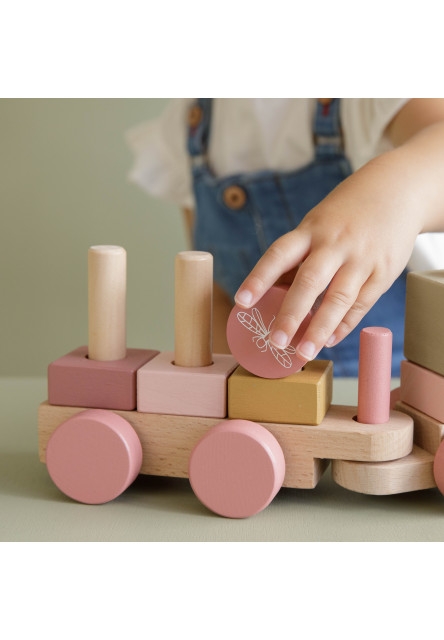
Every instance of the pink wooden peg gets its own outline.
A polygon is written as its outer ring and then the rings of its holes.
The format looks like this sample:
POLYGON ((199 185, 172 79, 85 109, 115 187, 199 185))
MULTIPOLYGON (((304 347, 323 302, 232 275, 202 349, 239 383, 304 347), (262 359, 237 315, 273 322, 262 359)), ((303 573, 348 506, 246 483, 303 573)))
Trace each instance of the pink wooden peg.
POLYGON ((392 333, 389 329, 381 327, 368 327, 361 330, 360 338, 359 367, 358 400, 358 411, 357 418, 358 422, 369 424, 381 424, 389 421, 390 413, 390 393, 391 371, 392 341, 392 333))

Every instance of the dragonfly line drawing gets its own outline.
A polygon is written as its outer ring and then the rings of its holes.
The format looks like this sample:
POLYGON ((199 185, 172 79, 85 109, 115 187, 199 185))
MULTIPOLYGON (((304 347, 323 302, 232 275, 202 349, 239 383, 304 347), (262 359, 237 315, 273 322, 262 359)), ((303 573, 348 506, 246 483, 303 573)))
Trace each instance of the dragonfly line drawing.
POLYGON ((238 312, 237 317, 240 323, 251 332, 255 334, 252 340, 263 354, 269 349, 277 362, 285 368, 291 368, 292 362, 290 356, 296 353, 295 348, 290 345, 283 349, 279 349, 270 344, 269 339, 272 325, 275 319, 274 315, 267 329, 260 312, 257 308, 253 308, 250 314, 246 312, 238 312))

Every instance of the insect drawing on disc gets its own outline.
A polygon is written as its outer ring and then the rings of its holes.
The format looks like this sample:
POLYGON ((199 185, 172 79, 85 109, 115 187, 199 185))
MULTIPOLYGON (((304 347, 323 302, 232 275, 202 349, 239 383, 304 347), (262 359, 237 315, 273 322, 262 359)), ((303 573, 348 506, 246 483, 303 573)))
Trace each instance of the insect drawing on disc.
POLYGON ((271 331, 271 327, 275 319, 274 315, 267 329, 265 325, 260 312, 257 308, 253 308, 251 314, 244 312, 238 312, 237 317, 241 324, 250 331, 255 334, 252 340, 263 354, 269 349, 277 362, 285 368, 291 368, 292 362, 290 355, 296 353, 295 348, 290 345, 283 349, 279 349, 270 344, 269 337, 271 331))

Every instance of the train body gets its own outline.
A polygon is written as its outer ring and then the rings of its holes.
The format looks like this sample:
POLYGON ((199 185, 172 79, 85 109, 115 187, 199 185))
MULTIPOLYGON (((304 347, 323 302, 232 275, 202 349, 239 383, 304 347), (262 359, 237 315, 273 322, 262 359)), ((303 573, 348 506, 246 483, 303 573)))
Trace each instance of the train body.
MULTIPOLYGON (((435 394, 444 376, 410 361, 404 363, 400 390, 390 395, 386 372, 371 350, 366 358, 368 369, 360 387, 358 407, 331 405, 333 379, 331 362, 318 360, 305 364, 301 371, 280 373, 276 357, 267 346, 267 332, 273 309, 261 308, 257 333, 246 327, 245 314, 232 310, 240 318, 235 330, 256 364, 259 358, 269 357, 270 379, 241 366, 233 355, 211 353, 211 292, 212 274, 207 253, 184 252, 176 262, 176 352, 125 348, 115 327, 124 299, 121 291, 107 292, 107 276, 115 288, 115 261, 122 261, 122 252, 115 247, 94 247, 92 261, 99 260, 99 266, 90 277, 90 337, 89 347, 81 347, 51 364, 48 369, 48 400, 39 406, 39 455, 59 489, 76 501, 96 504, 115 499, 141 474, 188 478, 196 495, 210 510, 227 517, 249 517, 267 507, 282 486, 303 489, 314 489, 331 461, 333 479, 348 490, 381 495, 443 486, 443 416, 433 407, 433 416, 407 402, 427 374, 433 376, 435 405, 442 410, 435 394), (383 408, 383 417, 374 418, 372 404, 383 408), (98 305, 96 317, 91 318, 93 306, 98 305), (94 356, 103 349, 106 355, 94 356)), ((291 348, 282 360, 282 367, 291 367, 291 348)), ((383 331, 371 329, 370 334, 380 344, 383 331)), ((438 279, 439 294, 444 294, 444 278, 438 279)), ((425 391, 416 395, 428 405, 425 391)), ((242 364, 249 366, 248 356, 242 355, 242 364)), ((283 292, 277 290, 276 297, 278 305, 283 292)), ((259 317, 252 310, 249 321, 259 317)))

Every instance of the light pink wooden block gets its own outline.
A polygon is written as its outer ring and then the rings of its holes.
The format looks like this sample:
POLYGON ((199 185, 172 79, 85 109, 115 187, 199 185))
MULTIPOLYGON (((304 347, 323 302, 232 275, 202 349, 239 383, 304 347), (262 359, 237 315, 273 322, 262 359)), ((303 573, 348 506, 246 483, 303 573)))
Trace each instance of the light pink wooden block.
POLYGON ((392 333, 389 329, 381 327, 369 327, 362 329, 360 335, 359 368, 358 403, 358 409, 357 418, 358 422, 369 424, 382 424, 388 422, 390 415, 390 391, 392 348, 392 333))
POLYGON ((46 461, 49 474, 56 485, 63 493, 77 501, 89 504, 98 504, 108 502, 122 493, 136 479, 142 464, 142 446, 134 429, 123 417, 106 410, 91 409, 79 413, 64 421, 53 433, 48 443, 46 454, 46 461))
POLYGON ((174 352, 163 352, 139 369, 137 376, 137 408, 138 412, 223 418, 227 415, 227 379, 237 365, 236 361, 231 355, 221 354, 213 354, 213 365, 201 367, 183 367, 174 365, 174 352))
POLYGON ((282 378, 299 371, 306 361, 298 358, 295 354, 295 348, 299 343, 308 326, 311 314, 305 318, 287 349, 278 349, 272 346, 269 342, 270 329, 286 295, 289 286, 280 285, 271 287, 267 292, 253 308, 245 310, 236 305, 231 312, 227 324, 227 338, 229 347, 232 354, 247 371, 262 378, 282 378))
POLYGON ((436 419, 440 422, 444 422, 444 377, 409 361, 401 361, 401 401, 436 419))
POLYGON ((58 405, 123 410, 134 410, 136 406, 136 374, 138 369, 159 353, 159 351, 139 349, 127 349, 127 355, 125 359, 113 361, 105 361, 89 360, 88 355, 88 346, 82 346, 50 364, 48 368, 48 400, 50 404, 58 405))
POLYGON ((203 504, 219 515, 234 518, 243 518, 251 516, 266 508, 282 486, 285 473, 285 459, 281 448, 277 440, 269 431, 259 424, 245 420, 230 420, 213 427, 196 445, 190 457, 189 472, 190 483, 196 495, 203 504))

